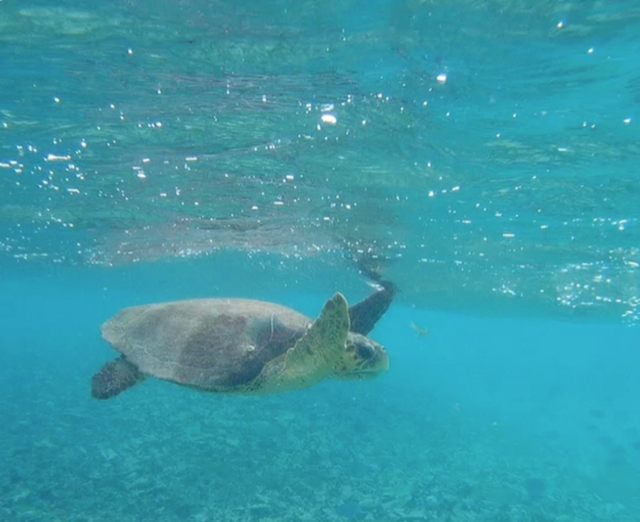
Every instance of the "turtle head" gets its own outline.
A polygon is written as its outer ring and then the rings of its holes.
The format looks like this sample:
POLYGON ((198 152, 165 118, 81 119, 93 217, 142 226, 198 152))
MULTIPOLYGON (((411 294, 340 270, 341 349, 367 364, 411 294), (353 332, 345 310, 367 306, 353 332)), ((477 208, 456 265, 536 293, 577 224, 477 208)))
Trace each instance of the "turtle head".
POLYGON ((384 348, 374 341, 363 335, 353 332, 349 332, 345 349, 343 356, 336 366, 334 373, 334 378, 348 380, 357 380, 373 378, 385 371, 389 369, 389 363, 388 356, 384 348))

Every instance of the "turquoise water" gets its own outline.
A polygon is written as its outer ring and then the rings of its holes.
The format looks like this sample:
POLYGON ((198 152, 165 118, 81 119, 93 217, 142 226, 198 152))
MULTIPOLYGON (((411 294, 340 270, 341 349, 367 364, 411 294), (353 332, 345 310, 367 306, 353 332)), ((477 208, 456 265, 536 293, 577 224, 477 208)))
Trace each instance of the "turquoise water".
POLYGON ((0 1, 0 521, 230 521, 637 522, 640 518, 640 337, 639 131, 640 8, 635 1, 565 3, 527 0, 324 2, 122 1, 96 4, 0 1), (169 300, 223 296, 256 298, 288 305, 314 318, 334 291, 342 291, 352 305, 370 294, 362 263, 373 264, 400 289, 395 302, 370 336, 388 349, 391 369, 373 381, 323 382, 311 389, 265 397, 209 395, 151 379, 110 401, 94 401, 89 394, 91 376, 116 353, 100 337, 99 326, 123 307, 169 300))

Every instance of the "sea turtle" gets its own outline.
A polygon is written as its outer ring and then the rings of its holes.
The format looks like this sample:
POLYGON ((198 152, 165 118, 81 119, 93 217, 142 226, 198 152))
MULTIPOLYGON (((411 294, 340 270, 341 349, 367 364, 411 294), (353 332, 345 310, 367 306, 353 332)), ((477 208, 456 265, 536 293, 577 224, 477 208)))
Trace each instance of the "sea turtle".
POLYGON ((120 357, 106 364, 92 379, 91 395, 102 400, 114 397, 149 376, 169 381, 203 391, 246 394, 267 394, 308 387, 326 378, 359 379, 375 376, 388 368, 388 358, 384 348, 366 336, 392 302, 395 292, 391 285, 383 288, 349 309, 345 298, 339 293, 325 303, 322 313, 315 321, 289 308, 273 303, 242 299, 199 299, 139 306, 122 310, 101 327, 102 337, 121 353, 120 357))

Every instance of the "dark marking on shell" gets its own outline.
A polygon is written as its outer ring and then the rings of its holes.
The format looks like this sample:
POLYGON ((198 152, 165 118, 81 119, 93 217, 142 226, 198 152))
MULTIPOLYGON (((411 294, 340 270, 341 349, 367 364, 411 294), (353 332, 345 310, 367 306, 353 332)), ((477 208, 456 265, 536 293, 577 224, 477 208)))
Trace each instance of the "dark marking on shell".
POLYGON ((221 314, 213 324, 205 324, 191 332, 188 341, 180 359, 180 367, 188 368, 191 373, 195 367, 208 374, 212 368, 218 368, 215 381, 217 386, 223 389, 231 389, 249 386, 262 372, 265 366, 282 355, 297 342, 304 332, 286 327, 275 315, 268 318, 247 318, 242 316, 221 314))

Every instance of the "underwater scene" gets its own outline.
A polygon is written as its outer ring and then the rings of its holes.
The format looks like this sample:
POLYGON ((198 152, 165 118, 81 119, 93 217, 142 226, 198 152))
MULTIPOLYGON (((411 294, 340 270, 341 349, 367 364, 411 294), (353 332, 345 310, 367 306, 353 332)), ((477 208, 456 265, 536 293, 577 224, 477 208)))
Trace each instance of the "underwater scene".
POLYGON ((44 0, 0 1, 0 522, 639 522, 640 506, 640 4, 634 0, 605 1, 495 0, 118 0, 89 3, 44 0))

